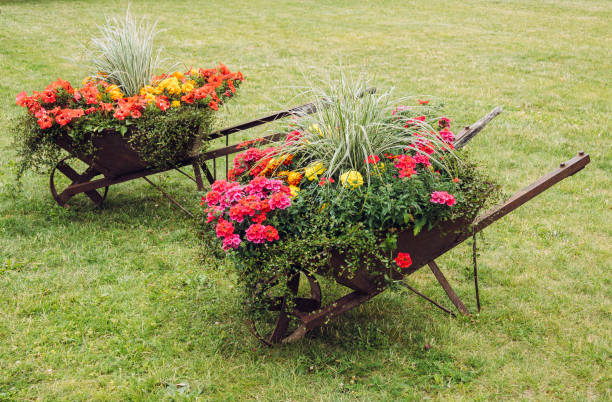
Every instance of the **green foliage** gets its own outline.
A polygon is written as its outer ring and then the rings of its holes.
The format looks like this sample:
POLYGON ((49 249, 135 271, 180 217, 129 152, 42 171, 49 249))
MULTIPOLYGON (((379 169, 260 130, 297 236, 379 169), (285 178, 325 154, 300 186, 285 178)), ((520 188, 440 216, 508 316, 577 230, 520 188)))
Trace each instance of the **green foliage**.
POLYGON ((172 166, 188 156, 202 152, 208 147, 207 134, 211 131, 213 120, 213 111, 208 108, 194 108, 184 107, 182 108, 173 108, 163 113, 147 110, 141 118, 135 120, 129 131, 129 142, 139 153, 149 165, 162 168, 172 166))

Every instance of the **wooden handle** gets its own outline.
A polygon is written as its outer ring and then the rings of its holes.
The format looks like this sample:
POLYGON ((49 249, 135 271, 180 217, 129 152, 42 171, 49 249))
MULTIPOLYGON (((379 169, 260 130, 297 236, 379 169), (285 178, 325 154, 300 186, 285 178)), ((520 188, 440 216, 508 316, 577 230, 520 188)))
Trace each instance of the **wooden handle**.
POLYGON ((474 232, 478 232, 497 220, 511 212, 555 184, 583 169, 590 161, 589 155, 581 151, 577 156, 566 162, 561 163, 559 167, 513 195, 504 203, 486 212, 482 215, 476 218, 473 224, 473 228, 474 232))

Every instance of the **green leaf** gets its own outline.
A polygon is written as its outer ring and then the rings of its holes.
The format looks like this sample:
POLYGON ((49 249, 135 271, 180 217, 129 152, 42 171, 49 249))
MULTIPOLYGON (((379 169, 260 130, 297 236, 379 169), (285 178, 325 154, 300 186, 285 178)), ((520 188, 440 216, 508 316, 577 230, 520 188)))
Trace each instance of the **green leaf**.
POLYGON ((418 235, 424 226, 426 224, 427 220, 425 216, 423 216, 415 220, 413 232, 415 236, 418 235))

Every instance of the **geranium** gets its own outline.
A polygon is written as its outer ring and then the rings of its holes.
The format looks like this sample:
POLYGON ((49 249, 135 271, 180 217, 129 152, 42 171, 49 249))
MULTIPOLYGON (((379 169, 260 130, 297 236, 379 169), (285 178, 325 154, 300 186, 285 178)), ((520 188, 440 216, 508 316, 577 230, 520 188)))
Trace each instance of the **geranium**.
POLYGON ((402 154, 397 156, 394 160, 394 165, 398 170, 400 178, 408 178, 417 172, 415 171, 416 163, 414 159, 408 155, 402 154))
POLYGON ((263 243, 267 240, 268 236, 268 232, 266 226, 257 223, 251 225, 246 231, 246 236, 247 240, 253 243, 258 244, 263 243))
POLYGON ((223 239, 222 249, 226 251, 230 249, 234 249, 238 248, 241 242, 241 237, 237 234, 231 234, 227 236, 223 239))
POLYGON ((380 157, 376 155, 369 155, 364 161, 364 163, 369 164, 375 164, 379 162, 380 161, 380 157))
POLYGON ((431 203, 444 204, 451 206, 455 204, 456 202, 455 197, 447 192, 443 191, 436 191, 431 194, 431 198, 430 201, 431 203))
POLYGON ((271 210, 277 209, 277 208, 282 210, 287 208, 291 205, 291 201, 289 196, 283 192, 279 192, 272 195, 269 200, 269 205, 271 210))
POLYGON ((438 121, 439 127, 442 129, 451 127, 450 126, 451 121, 449 118, 445 117, 441 117, 438 121))
POLYGON ((234 227, 232 223, 227 221, 223 219, 219 219, 219 220, 216 226, 216 231, 217 237, 221 237, 225 238, 227 236, 231 235, 234 231, 234 227))
POLYGON ((454 134, 449 130, 448 129, 444 129, 439 132, 439 135, 446 143, 451 144, 454 142, 455 138, 454 134))
POLYGON ((429 156, 425 154, 417 153, 413 158, 415 163, 422 164, 427 167, 427 166, 431 166, 430 160, 429 156))
POLYGON ((412 261, 410 256, 409 253, 399 252, 397 256, 394 260, 399 267, 402 268, 407 268, 411 266, 412 265, 412 261))

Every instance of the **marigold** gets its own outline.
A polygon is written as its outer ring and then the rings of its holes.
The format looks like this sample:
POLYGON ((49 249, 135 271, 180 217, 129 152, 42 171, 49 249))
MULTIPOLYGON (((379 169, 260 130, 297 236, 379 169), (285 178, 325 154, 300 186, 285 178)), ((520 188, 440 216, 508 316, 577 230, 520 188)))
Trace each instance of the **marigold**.
POLYGON ((364 181, 363 180, 363 176, 357 170, 351 170, 344 173, 340 176, 341 183, 346 187, 353 189, 357 188, 363 185, 364 181))
POLYGON ((323 174, 326 170, 322 162, 316 162, 311 164, 305 168, 305 175, 308 180, 312 181, 317 179, 319 175, 323 174))
POLYGON ((294 171, 287 173, 287 183, 292 186, 297 186, 301 181, 303 177, 301 173, 294 171))

